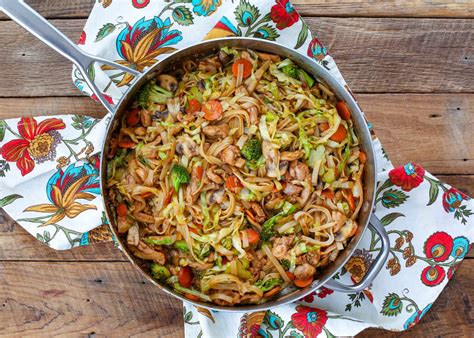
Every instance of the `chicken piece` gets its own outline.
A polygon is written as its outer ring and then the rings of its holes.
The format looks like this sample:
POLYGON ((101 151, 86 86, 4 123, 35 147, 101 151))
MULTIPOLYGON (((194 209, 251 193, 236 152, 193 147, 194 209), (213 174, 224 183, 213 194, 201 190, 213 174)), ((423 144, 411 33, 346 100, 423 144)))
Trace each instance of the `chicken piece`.
POLYGON ((289 166, 289 162, 287 161, 281 161, 279 165, 280 175, 282 175, 282 176, 286 174, 288 170, 289 166))
POLYGON ((261 250, 257 250, 253 256, 252 254, 250 258, 249 256, 250 264, 249 271, 254 275, 258 274, 262 270, 265 265, 267 261, 266 257, 261 250))
POLYGON ((316 268, 311 265, 307 263, 303 263, 305 264, 299 265, 297 266, 294 271, 295 278, 299 280, 306 280, 315 275, 316 271, 316 268))
POLYGON ((265 221, 267 217, 263 209, 259 203, 255 202, 251 202, 250 204, 250 208, 256 222, 261 223, 265 221))
POLYGON ((297 161, 292 161, 290 165, 290 169, 289 172, 291 176, 295 179, 299 181, 304 181, 308 179, 308 178, 311 179, 310 172, 310 171, 307 165, 301 162, 297 161))
POLYGON ((271 194, 267 196, 266 200, 265 207, 267 210, 272 210, 280 208, 285 199, 283 198, 282 194, 278 192, 279 193, 271 193, 271 194))
POLYGON ((206 171, 206 175, 209 180, 215 183, 220 185, 221 184, 224 182, 221 176, 214 172, 215 169, 217 169, 215 165, 211 165, 206 171))
POLYGON ((279 169, 280 155, 279 151, 274 146, 271 142, 265 141, 263 141, 262 146, 262 152, 265 158, 266 162, 265 167, 266 165, 267 176, 269 177, 273 177, 278 178, 280 175, 279 169))
POLYGON ((155 250, 146 244, 142 241, 140 241, 138 245, 139 246, 129 246, 129 248, 136 257, 147 260, 152 260, 157 263, 163 265, 164 265, 166 261, 166 257, 165 256, 162 252, 158 251, 155 250))
POLYGON ((139 244, 140 236, 139 231, 139 227, 137 223, 136 223, 128 230, 127 237, 127 244, 130 245, 136 246, 139 244))
POLYGON ((223 138, 227 137, 229 133, 229 127, 226 123, 221 125, 209 125, 203 128, 203 133, 207 136, 208 136, 212 138, 214 137, 223 138))
POLYGON ((233 145, 230 145, 230 146, 226 148, 220 153, 222 161, 227 164, 238 167, 239 168, 243 167, 244 164, 245 166, 245 160, 240 157, 240 152, 237 146, 233 145))
POLYGON ((282 259, 286 257, 291 247, 294 237, 292 234, 291 236, 287 236, 276 238, 276 239, 273 244, 272 253, 278 260, 282 259))
POLYGON ((302 192, 303 188, 297 185, 290 183, 286 183, 283 193, 287 195, 298 195, 302 192))
POLYGON ((302 256, 303 262, 305 262, 309 264, 314 267, 316 267, 318 264, 320 260, 320 256, 317 252, 313 251, 310 251, 302 256))
POLYGON ((198 145, 187 135, 185 135, 179 139, 177 144, 176 147, 176 152, 179 154, 183 154, 187 156, 189 158, 199 155, 199 150, 198 145))
POLYGON ((223 187, 213 193, 210 198, 209 201, 210 204, 214 204, 215 203, 219 204, 223 203, 225 195, 225 190, 223 187))
POLYGON ((266 53, 260 52, 256 52, 257 56, 264 61, 271 60, 269 61, 278 62, 280 61, 280 56, 278 55, 266 53))
POLYGON ((189 187, 190 187, 190 193, 193 195, 197 193, 201 184, 201 183, 204 178, 204 174, 203 176, 201 172, 201 178, 198 171, 201 170, 202 172, 202 166, 199 170, 198 167, 199 166, 195 166, 192 171, 191 174, 191 179, 189 187))
POLYGON ((304 155, 304 151, 302 150, 296 150, 298 151, 288 152, 290 151, 285 151, 281 153, 280 158, 281 161, 292 161, 296 160, 300 158, 304 155))
POLYGON ((259 112, 257 107, 255 106, 251 106, 251 107, 247 109, 248 113, 249 113, 250 121, 252 125, 258 125, 259 121, 258 114, 259 112))
POLYGON ((217 72, 217 71, 221 66, 221 64, 218 57, 214 56, 215 57, 210 57, 204 60, 199 62, 198 67, 199 70, 207 73, 211 73, 212 74, 217 72))

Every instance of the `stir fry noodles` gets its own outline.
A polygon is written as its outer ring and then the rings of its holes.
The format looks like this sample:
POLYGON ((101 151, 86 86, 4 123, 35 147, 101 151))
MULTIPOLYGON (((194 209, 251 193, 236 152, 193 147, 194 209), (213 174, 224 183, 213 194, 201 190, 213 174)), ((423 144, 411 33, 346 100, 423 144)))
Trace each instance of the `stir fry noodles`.
POLYGON ((158 75, 142 88, 115 133, 109 146, 107 177, 108 198, 115 213, 117 229, 133 255, 143 260, 153 278, 189 298, 228 306, 264 302, 288 288, 304 288, 310 285, 324 267, 335 259, 358 229, 357 217, 363 201, 362 176, 366 155, 360 148, 349 110, 344 102, 338 101, 334 93, 289 59, 245 49, 223 48, 217 52, 199 60, 189 60, 167 74, 158 75))

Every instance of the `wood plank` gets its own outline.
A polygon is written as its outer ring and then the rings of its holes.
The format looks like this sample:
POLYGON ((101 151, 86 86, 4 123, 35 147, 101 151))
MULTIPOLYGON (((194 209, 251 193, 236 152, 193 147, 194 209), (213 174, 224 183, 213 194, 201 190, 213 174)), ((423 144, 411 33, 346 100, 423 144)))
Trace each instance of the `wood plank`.
POLYGON ((417 325, 407 331, 399 332, 394 332, 378 329, 367 329, 356 337, 361 338, 382 337, 386 338, 425 337, 472 337, 472 333, 474 329, 474 323, 473 319, 474 313, 472 305, 474 300, 474 260, 465 260, 455 274, 453 278, 436 301, 430 310, 417 325))
MULTIPOLYGON (((358 0, 326 0, 322 1, 306 0, 293 0, 292 2, 299 13, 303 16, 323 16, 378 17, 461 17, 470 18, 474 17, 474 9, 472 0, 457 1, 443 0, 432 1, 418 0, 411 0, 409 6, 405 2, 391 0, 373 1, 370 2, 358 0)), ((69 0, 66 5, 63 0, 27 0, 28 4, 44 16, 48 18, 87 18, 95 0, 69 0)), ((0 19, 6 19, 5 15, 1 14, 0 19)))
MULTIPOLYGON (((117 262, 113 263, 9 262, 0 262, 0 301, 6 311, 0 311, 0 329, 3 335, 16 335, 21 336, 39 334, 46 336, 59 335, 85 335, 94 333, 98 335, 115 336, 135 335, 176 336, 183 336, 182 304, 161 292, 152 285, 144 281, 140 274, 128 263, 117 262)), ((416 327, 400 335, 407 336, 414 334, 430 337, 451 334, 457 337, 469 335, 473 327, 472 319, 473 311, 471 305, 474 301, 474 260, 466 260, 458 270, 454 277, 428 314, 416 327)), ((401 334, 372 329, 360 335, 362 337, 377 333, 395 337, 401 334)))
POLYGON ((294 6, 302 16, 333 16, 356 17, 461 17, 470 18, 474 17, 474 9, 472 0, 462 1, 451 1, 443 0, 439 1, 411 0, 409 4, 403 1, 385 0, 380 1, 340 0, 326 0, 322 1, 306 0, 292 0, 294 6))
POLYGON ((169 337, 183 336, 182 303, 161 292, 153 285, 145 281, 131 264, 122 262, 112 263, 103 263, 1 262, 0 267, 0 302, 2 306, 0 313, 0 331, 3 336, 25 336, 40 335, 45 337, 61 335, 66 336, 127 336, 131 335, 169 337))
MULTIPOLYGON (((473 65, 474 45, 473 37, 474 21, 462 19, 406 19, 384 18, 308 18, 308 24, 327 46, 336 59, 344 75, 355 92, 470 92, 474 86, 474 69, 473 65)), ((12 21, 1 21, 0 30, 5 33, 0 37, 1 48, 0 53, 0 67, 2 79, 9 79, 0 83, 0 97, 23 96, 80 96, 79 91, 71 84, 71 65, 61 57, 36 40, 12 21)), ((84 18, 71 20, 53 20, 53 24, 74 40, 78 38, 85 22, 84 18)))
MULTIPOLYGON (((61 0, 26 0, 25 2, 27 3, 34 9, 43 16, 49 19, 54 18, 87 18, 96 0, 69 0, 65 2, 61 0)), ((7 16, 0 12, 0 20, 8 20, 7 16)))
POLYGON ((430 94, 410 95, 400 94, 366 95, 357 95, 357 96, 364 111, 394 164, 399 165, 409 161, 413 161, 421 164, 429 171, 435 174, 474 174, 474 133, 474 95, 447 94, 437 95, 430 94))

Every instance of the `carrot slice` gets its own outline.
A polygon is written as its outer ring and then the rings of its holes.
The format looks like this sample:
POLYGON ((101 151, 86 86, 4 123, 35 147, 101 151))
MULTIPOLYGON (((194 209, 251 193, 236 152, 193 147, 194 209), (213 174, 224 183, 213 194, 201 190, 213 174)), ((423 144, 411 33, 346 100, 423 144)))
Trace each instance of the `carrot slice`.
POLYGON ((196 169, 198 179, 202 179, 203 175, 203 168, 202 166, 198 166, 196 169))
POLYGON ((350 210, 353 211, 355 210, 355 203, 353 195, 351 190, 347 188, 345 196, 349 206, 350 210))
POLYGON ((351 114, 351 113, 345 102, 341 101, 340 101, 336 104, 336 108, 341 118, 347 121, 350 120, 351 114))
POLYGON ((173 190, 170 190, 166 196, 163 202, 163 203, 165 206, 169 204, 171 201, 173 194, 173 190))
POLYGON ((138 124, 140 120, 140 109, 132 109, 134 110, 129 111, 127 115, 126 121, 128 126, 134 126, 138 124))
POLYGON ((295 285, 300 288, 304 288, 310 285, 313 281, 313 276, 312 276, 307 279, 295 279, 294 282, 295 285))
POLYGON ((332 199, 330 200, 334 199, 334 191, 333 191, 329 189, 326 189, 321 192, 321 196, 325 198, 332 199))
POLYGON ((117 207, 117 214, 118 216, 123 217, 127 216, 127 208, 126 204, 122 202, 117 207))
POLYGON ((360 151, 359 154, 359 158, 360 162, 364 164, 365 162, 366 164, 367 157, 365 152, 364 151, 360 151))
POLYGON ((272 296, 278 293, 281 289, 281 287, 279 286, 277 286, 263 294, 263 297, 267 298, 272 296))
POLYGON ((188 106, 186 109, 186 111, 188 114, 200 111, 201 109, 201 104, 198 100, 194 98, 189 101, 188 102, 188 106))
POLYGON ((125 148, 127 149, 132 148, 137 144, 131 140, 123 140, 119 142, 118 145, 121 148, 125 148))
POLYGON ((204 104, 203 109, 204 113, 204 117, 205 119, 210 121, 219 119, 222 115, 223 113, 223 109, 221 103, 217 100, 210 100, 204 104))
POLYGON ((187 288, 191 287, 193 278, 194 278, 193 272, 190 266, 185 266, 183 268, 182 266, 178 273, 178 281, 180 285, 187 288))
POLYGON ((346 138, 347 132, 346 128, 341 124, 340 124, 337 130, 330 138, 332 140, 336 142, 341 142, 346 138))
POLYGON ((291 272, 287 271, 286 273, 289 279, 291 280, 295 280, 295 275, 291 272))
POLYGON ((191 294, 187 293, 185 293, 184 296, 189 299, 192 300, 196 301, 201 300, 199 299, 201 298, 196 295, 191 294))
POLYGON ((253 245, 258 243, 260 239, 259 234, 256 230, 252 229, 246 229, 241 232, 246 232, 247 234, 249 244, 253 245))
POLYGON ((235 60, 232 66, 232 72, 235 77, 239 76, 238 75, 239 64, 243 66, 243 77, 244 79, 250 76, 252 72, 252 64, 249 60, 242 58, 235 60))
POLYGON ((242 188, 243 186, 240 181, 236 176, 232 175, 228 177, 227 178, 225 184, 226 188, 232 192, 238 192, 239 188, 242 188))

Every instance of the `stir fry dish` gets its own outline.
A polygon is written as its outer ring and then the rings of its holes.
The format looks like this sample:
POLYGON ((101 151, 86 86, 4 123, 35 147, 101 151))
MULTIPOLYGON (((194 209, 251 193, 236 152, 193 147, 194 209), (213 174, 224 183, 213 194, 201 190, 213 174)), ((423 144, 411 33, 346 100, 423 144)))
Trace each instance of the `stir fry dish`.
POLYGON ((117 230, 131 253, 142 261, 154 279, 170 287, 187 298, 227 306, 262 303, 283 292, 309 286, 322 270, 337 257, 357 231, 357 217, 363 202, 362 176, 366 155, 360 148, 347 105, 337 99, 332 91, 290 60, 279 56, 246 49, 223 48, 214 54, 194 60, 188 60, 164 74, 158 75, 143 86, 117 128, 109 145, 107 175, 107 196, 117 230))

